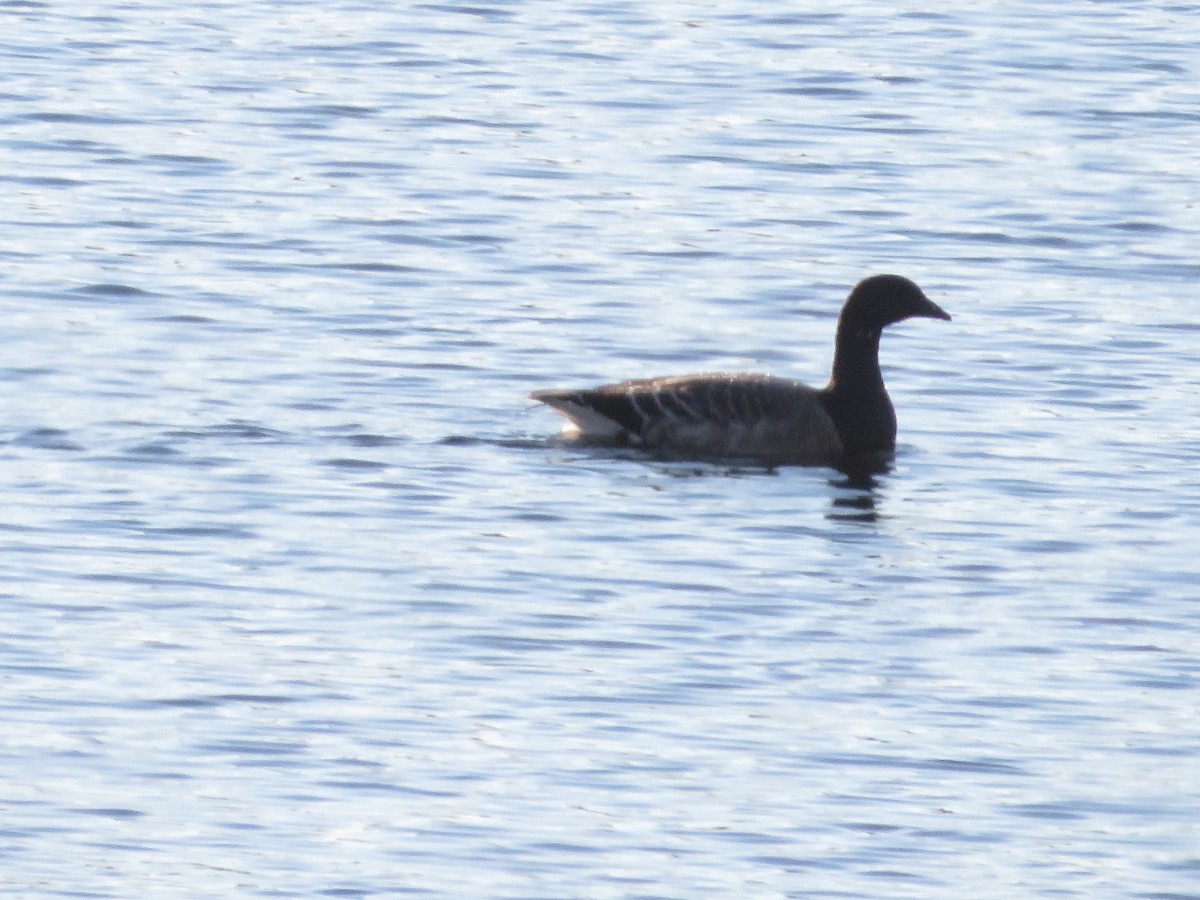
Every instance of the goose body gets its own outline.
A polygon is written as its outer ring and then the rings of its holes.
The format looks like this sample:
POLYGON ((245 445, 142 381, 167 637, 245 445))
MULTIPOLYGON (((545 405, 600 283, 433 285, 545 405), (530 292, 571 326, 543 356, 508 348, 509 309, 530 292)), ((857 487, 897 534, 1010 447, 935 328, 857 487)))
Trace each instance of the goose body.
POLYGON ((569 420, 564 430, 570 436, 627 443, 673 459, 744 460, 775 464, 847 466, 894 450, 897 429, 895 413, 883 381, 878 359, 879 337, 886 326, 911 317, 951 319, 910 280, 892 274, 866 278, 852 289, 839 317, 832 375, 826 387, 817 389, 796 381, 767 375, 710 373, 633 380, 584 390, 550 390, 534 392, 531 397, 552 407, 569 420))

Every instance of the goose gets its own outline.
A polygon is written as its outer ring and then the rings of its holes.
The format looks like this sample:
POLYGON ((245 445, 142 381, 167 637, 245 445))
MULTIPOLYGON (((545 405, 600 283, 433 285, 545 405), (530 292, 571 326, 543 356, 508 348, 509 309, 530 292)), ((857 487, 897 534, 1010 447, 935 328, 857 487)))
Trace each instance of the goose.
POLYGON ((568 420, 562 431, 568 439, 600 441, 640 448, 664 459, 711 461, 737 460, 768 465, 802 465, 852 468, 888 457, 895 448, 897 422, 877 358, 883 328, 915 316, 949 321, 951 317, 908 278, 891 274, 869 276, 853 287, 839 315, 831 378, 820 390, 787 378, 751 373, 706 373, 638 379, 581 390, 536 390, 529 397, 554 409, 568 420))

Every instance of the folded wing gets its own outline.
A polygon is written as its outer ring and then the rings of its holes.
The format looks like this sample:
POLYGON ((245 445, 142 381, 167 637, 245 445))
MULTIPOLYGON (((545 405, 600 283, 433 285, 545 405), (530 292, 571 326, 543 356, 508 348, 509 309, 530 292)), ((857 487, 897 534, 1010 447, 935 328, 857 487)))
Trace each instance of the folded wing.
POLYGON ((821 402, 821 392, 796 381, 763 375, 702 374, 628 381, 592 389, 540 391, 530 395, 564 415, 569 423, 566 430, 573 436, 626 441, 674 458, 739 458, 775 463, 821 464, 836 461, 843 452, 837 429, 821 402))

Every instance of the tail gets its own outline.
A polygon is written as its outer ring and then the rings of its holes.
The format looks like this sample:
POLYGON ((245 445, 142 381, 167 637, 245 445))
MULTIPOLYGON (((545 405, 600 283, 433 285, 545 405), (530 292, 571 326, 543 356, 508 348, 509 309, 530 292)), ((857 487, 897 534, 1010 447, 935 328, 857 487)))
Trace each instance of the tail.
POLYGON ((627 430, 622 424, 605 415, 590 404, 588 399, 589 393, 584 391, 552 390, 544 390, 531 393, 529 398, 543 403, 552 408, 568 420, 563 431, 574 436, 607 439, 613 439, 626 434, 627 430))

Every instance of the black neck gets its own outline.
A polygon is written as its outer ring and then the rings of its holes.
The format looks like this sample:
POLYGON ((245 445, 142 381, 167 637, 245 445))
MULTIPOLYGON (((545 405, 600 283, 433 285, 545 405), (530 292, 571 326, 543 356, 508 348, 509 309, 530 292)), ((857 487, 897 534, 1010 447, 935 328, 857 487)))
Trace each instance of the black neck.
POLYGON ((838 332, 831 380, 824 392, 824 404, 837 427, 847 454, 852 455, 893 449, 895 443, 896 421, 893 407, 887 394, 878 360, 878 353, 881 329, 841 323, 838 332))
POLYGON ((835 353, 829 390, 883 390, 883 380, 878 358, 881 328, 859 328, 846 322, 839 325, 835 346, 835 353))

